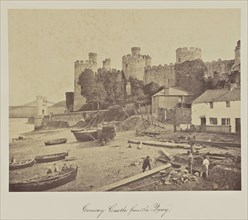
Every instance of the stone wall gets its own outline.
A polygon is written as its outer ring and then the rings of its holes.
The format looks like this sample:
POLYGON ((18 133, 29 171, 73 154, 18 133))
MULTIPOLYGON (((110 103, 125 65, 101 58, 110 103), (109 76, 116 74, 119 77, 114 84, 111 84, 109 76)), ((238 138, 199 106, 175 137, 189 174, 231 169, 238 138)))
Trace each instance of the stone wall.
POLYGON ((145 84, 147 84, 151 82, 154 82, 160 85, 161 86, 165 86, 166 88, 175 86, 175 68, 173 64, 167 65, 165 64, 163 67, 162 65, 156 66, 148 67, 145 69, 144 80, 145 84))
MULTIPOLYGON (((61 121, 68 122, 69 126, 73 126, 74 125, 80 121, 84 121, 88 120, 88 119, 93 117, 97 112, 98 111, 84 111, 80 112, 76 112, 64 114, 52 114, 50 117, 50 121, 61 121)), ((104 112, 107 110, 102 110, 99 112, 104 112)))
MULTIPOLYGON (((9 117, 12 118, 27 118, 34 117, 36 114, 36 107, 34 106, 10 106, 9 109, 9 117)), ((48 114, 52 113, 55 114, 59 114, 64 113, 65 109, 65 107, 57 107, 49 106, 48 109, 48 114)))

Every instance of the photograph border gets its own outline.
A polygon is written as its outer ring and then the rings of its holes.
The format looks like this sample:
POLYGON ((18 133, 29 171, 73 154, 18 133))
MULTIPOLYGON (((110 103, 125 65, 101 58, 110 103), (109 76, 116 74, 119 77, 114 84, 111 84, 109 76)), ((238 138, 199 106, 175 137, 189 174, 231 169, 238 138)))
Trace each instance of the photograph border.
POLYGON ((1 178, 1 204, 0 215, 1 219, 88 219, 247 219, 247 129, 247 2, 245 1, 145 1, 71 1, 1 1, 1 146, 1 170, 0 174, 1 178), (241 127, 241 145, 242 165, 241 169, 242 177, 242 187, 241 191, 224 191, 212 192, 207 191, 175 192, 171 191, 167 192, 61 192, 25 193, 27 192, 14 193, 8 192, 9 172, 8 174, 9 159, 8 136, 9 127, 8 124, 9 88, 8 46, 8 9, 34 9, 32 8, 47 9, 140 9, 167 9, 171 8, 180 9, 201 8, 216 9, 233 8, 241 10, 241 80, 241 116, 242 120, 241 127), (161 208, 169 210, 162 218, 161 213, 153 212, 141 212, 129 215, 123 212, 115 213, 108 212, 109 208, 116 204, 120 207, 132 207, 136 205, 141 208, 145 207, 152 204, 160 204, 161 208), (99 212, 84 212, 83 209, 87 204, 98 210, 106 210, 102 216, 98 216, 99 212))

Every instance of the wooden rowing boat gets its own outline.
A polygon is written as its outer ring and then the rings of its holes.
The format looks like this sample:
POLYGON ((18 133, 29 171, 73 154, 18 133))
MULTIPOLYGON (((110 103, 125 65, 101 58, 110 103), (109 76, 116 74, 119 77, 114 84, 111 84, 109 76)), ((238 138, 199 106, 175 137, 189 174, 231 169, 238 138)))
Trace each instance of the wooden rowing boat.
POLYGON ((36 162, 38 163, 51 162, 59 160, 65 159, 66 156, 68 156, 68 152, 62 152, 64 153, 59 153, 47 155, 36 156, 35 159, 36 162))
POLYGON ((55 145, 62 144, 67 142, 67 139, 65 138, 61 138, 59 139, 55 139, 44 142, 46 146, 49 145, 55 145))
POLYGON ((9 167, 10 170, 19 169, 33 166, 35 161, 34 159, 29 159, 31 160, 24 160, 16 161, 10 164, 9 167))
POLYGON ((50 174, 48 175, 35 178, 18 182, 9 183, 9 191, 11 192, 16 191, 14 192, 31 191, 29 192, 38 191, 42 191, 46 190, 63 185, 67 183, 76 179, 76 178, 78 167, 77 167, 65 172, 61 172, 50 174))

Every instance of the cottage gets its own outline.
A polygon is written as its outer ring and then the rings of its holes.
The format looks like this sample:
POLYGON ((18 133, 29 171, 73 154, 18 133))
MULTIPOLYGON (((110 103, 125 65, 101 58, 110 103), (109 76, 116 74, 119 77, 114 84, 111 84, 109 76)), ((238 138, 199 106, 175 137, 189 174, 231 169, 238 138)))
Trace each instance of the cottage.
POLYGON ((176 87, 169 87, 171 88, 166 88, 160 91, 152 96, 152 114, 160 120, 163 121, 167 119, 168 115, 169 111, 178 107, 182 108, 183 107, 189 107, 191 106, 187 106, 188 102, 194 98, 193 94, 176 87), (164 119, 164 120, 161 119, 161 115, 163 115, 164 119))
POLYGON ((203 94, 193 101, 191 106, 192 110, 192 125, 199 125, 201 128, 201 130, 217 132, 227 132, 240 133, 240 89, 234 88, 230 90, 225 89, 209 90, 205 91, 203 94))

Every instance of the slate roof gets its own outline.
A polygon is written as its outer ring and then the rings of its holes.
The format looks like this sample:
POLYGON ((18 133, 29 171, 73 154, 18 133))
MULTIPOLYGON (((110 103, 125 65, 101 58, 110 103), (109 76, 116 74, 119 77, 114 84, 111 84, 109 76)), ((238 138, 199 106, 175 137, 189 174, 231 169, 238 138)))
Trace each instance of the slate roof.
POLYGON ((236 89, 238 88, 230 90, 224 89, 208 90, 203 93, 203 94, 193 101, 194 105, 196 103, 202 103, 215 102, 232 101, 236 101, 240 100, 240 89, 236 89))
POLYGON ((161 96, 165 95, 166 96, 171 96, 169 95, 173 96, 175 95, 178 96, 190 96, 194 95, 192 93, 185 90, 181 88, 177 87, 169 87, 171 88, 166 88, 161 90, 152 96, 157 96, 161 95, 161 96))

